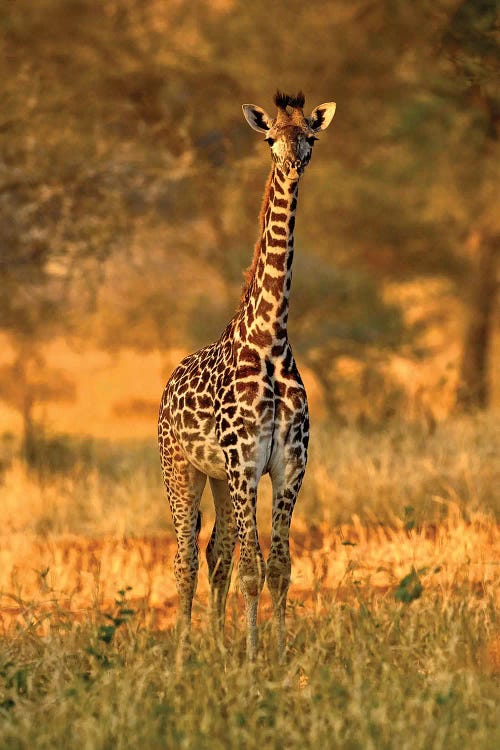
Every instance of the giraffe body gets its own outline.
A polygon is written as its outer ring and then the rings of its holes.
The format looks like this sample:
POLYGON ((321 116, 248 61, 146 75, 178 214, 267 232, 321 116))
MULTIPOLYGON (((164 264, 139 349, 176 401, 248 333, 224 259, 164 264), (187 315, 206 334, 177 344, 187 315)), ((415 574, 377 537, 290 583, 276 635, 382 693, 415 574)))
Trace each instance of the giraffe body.
POLYGON ((285 609, 290 576, 289 531, 292 513, 306 467, 309 425, 306 394, 287 337, 288 304, 293 260, 293 239, 299 177, 311 157, 314 133, 327 126, 333 116, 334 105, 320 105, 308 119, 302 115, 303 95, 294 98, 277 94, 278 115, 273 121, 261 108, 244 104, 245 117, 253 128, 266 134, 275 161, 266 188, 261 214, 261 231, 239 308, 217 341, 184 359, 169 379, 160 406, 159 441, 163 473, 178 543, 174 567, 180 602, 179 629, 181 650, 187 640, 198 566, 199 503, 208 476, 216 508, 216 521, 207 549, 214 626, 220 631, 223 626, 225 604, 235 543, 240 542, 239 580, 245 603, 247 626, 247 653, 251 660, 255 657, 257 604, 266 577, 275 609, 280 660, 285 656, 285 609), (273 489, 271 548, 266 567, 258 541, 256 518, 257 487, 262 474, 270 473, 273 489))

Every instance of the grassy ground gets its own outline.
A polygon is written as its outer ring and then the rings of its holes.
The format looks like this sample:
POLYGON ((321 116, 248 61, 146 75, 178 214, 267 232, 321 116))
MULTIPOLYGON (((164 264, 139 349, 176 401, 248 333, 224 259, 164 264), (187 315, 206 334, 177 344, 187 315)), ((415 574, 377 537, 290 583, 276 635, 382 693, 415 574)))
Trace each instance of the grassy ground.
MULTIPOLYGON (((500 647, 498 572, 499 558, 499 424, 491 417, 441 423, 432 435, 417 426, 394 425, 390 431, 369 434, 347 429, 315 436, 307 480, 292 529, 292 582, 288 612, 289 650, 285 669, 275 663, 270 599, 265 590, 260 609, 260 653, 254 671, 245 665, 242 608, 235 581, 230 592, 224 656, 212 647, 208 633, 206 564, 202 563, 195 609, 192 654, 183 674, 176 675, 174 621, 176 602, 172 563, 175 546, 169 526, 153 447, 78 443, 59 445, 36 471, 27 471, 11 447, 4 445, 2 486, 3 530, 0 547, 0 748, 196 748, 417 748, 499 748, 498 718, 500 647)), ((263 547, 269 543, 269 492, 264 486, 259 517, 263 547)), ((200 546, 205 547, 210 530, 210 506, 207 498, 200 546)))
POLYGON ((117 594, 117 605, 105 615, 95 608, 82 622, 72 621, 57 607, 45 621, 44 635, 38 634, 36 619, 3 638, 0 645, 0 746, 7 748, 286 748, 497 748, 500 741, 497 710, 500 641, 496 627, 492 584, 476 589, 460 581, 451 594, 430 586, 419 593, 416 577, 383 595, 351 580, 340 598, 326 596, 317 610, 292 600, 289 612, 289 660, 284 670, 273 661, 272 629, 266 621, 261 627, 261 654, 253 673, 244 665, 242 627, 228 626, 229 651, 222 657, 210 647, 205 623, 194 631, 192 657, 181 677, 174 670, 175 648, 173 631, 154 631, 141 626, 141 619, 126 602, 126 591, 117 594))

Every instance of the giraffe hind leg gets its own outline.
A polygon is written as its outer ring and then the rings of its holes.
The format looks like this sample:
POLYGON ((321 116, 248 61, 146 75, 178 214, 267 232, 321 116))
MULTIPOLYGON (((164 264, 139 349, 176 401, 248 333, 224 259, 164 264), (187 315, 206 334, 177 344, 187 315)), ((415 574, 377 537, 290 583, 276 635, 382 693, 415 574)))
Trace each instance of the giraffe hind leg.
POLYGON ((192 603, 196 587, 199 562, 198 557, 198 538, 201 526, 200 500, 206 481, 206 475, 190 464, 180 451, 174 450, 163 456, 162 464, 164 480, 172 516, 177 543, 177 550, 174 560, 174 571, 179 601, 177 624, 178 629, 179 649, 178 656, 180 662, 184 659, 189 639, 191 620, 192 603))
POLYGON ((247 658, 250 663, 255 660, 257 651, 257 617, 258 605, 266 574, 266 566, 258 540, 256 513, 256 505, 257 495, 256 484, 249 489, 245 495, 238 494, 237 489, 232 493, 235 517, 240 545, 240 559, 238 568, 239 586, 245 603, 247 658))
POLYGON ((273 479, 272 533, 270 550, 267 562, 266 578, 273 604, 276 628, 278 660, 282 665, 286 658, 286 625, 285 620, 288 591, 290 583, 291 565, 289 546, 289 534, 292 515, 297 495, 300 488, 305 468, 299 467, 294 471, 289 469, 288 481, 284 482, 280 479, 273 479))
POLYGON ((215 505, 216 519, 206 552, 211 590, 211 616, 214 635, 217 640, 221 640, 223 634, 226 602, 231 576, 233 554, 237 535, 231 498, 227 481, 210 478, 210 483, 215 505))

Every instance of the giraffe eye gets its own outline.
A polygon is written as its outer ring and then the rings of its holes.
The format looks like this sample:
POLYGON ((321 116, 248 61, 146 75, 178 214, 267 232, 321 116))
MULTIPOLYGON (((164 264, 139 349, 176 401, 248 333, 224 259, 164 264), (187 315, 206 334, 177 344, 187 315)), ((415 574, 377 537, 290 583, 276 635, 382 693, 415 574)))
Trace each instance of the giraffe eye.
POLYGON ((275 139, 270 137, 266 137, 268 138, 265 138, 265 141, 271 146, 275 143, 275 139))

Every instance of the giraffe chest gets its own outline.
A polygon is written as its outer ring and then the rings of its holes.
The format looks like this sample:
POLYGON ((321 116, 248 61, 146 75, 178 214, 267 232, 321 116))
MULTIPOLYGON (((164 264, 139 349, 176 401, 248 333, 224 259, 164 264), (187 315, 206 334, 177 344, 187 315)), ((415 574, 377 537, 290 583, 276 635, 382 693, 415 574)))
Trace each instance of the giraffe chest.
POLYGON ((229 387, 215 388, 211 400, 211 408, 187 412, 181 410, 173 417, 177 436, 187 459, 198 469, 209 476, 220 479, 227 478, 229 473, 252 473, 259 476, 266 472, 272 450, 274 430, 274 406, 269 400, 260 397, 256 388, 237 390, 233 381, 229 387), (248 406, 251 400, 253 408, 248 406))
POLYGON ((288 348, 274 362, 254 348, 241 347, 237 357, 226 360, 209 347, 194 357, 187 358, 173 375, 167 387, 165 397, 164 418, 169 424, 186 458, 199 470, 211 477, 223 479, 231 472, 259 476, 267 472, 273 463, 284 461, 292 443, 302 444, 304 440, 304 427, 307 421, 307 405, 305 391, 288 348))
POLYGON ((225 390, 224 378, 220 382, 221 407, 216 416, 217 437, 224 450, 227 466, 259 477, 277 463, 285 463, 296 455, 306 456, 308 431, 307 397, 289 346, 285 344, 282 351, 273 357, 267 349, 263 353, 255 348, 245 345, 240 349, 235 369, 225 375, 231 386, 225 390))

